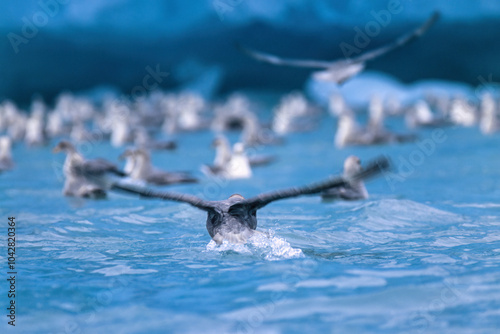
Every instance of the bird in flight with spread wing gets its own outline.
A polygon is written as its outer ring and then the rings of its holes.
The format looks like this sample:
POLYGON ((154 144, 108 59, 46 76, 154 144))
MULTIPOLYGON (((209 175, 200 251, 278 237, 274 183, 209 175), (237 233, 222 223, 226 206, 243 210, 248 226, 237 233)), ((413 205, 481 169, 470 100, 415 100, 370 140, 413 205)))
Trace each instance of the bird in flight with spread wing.
POLYGON ((307 195, 316 194, 328 189, 345 186, 349 184, 375 176, 389 168, 388 158, 382 157, 372 161, 363 169, 352 175, 335 177, 328 180, 299 187, 294 187, 282 190, 268 192, 246 199, 238 194, 234 194, 225 200, 217 201, 208 201, 192 195, 168 192, 161 192, 126 184, 115 183, 113 189, 146 197, 187 203, 207 213, 206 227, 211 237, 219 245, 225 240, 231 243, 244 243, 256 232, 257 224, 257 210, 272 202, 283 199, 307 195))
POLYGON ((305 68, 322 69, 313 73, 314 78, 318 80, 334 82, 340 84, 348 79, 364 70, 367 61, 370 61, 408 44, 424 34, 438 19, 440 15, 439 12, 434 12, 421 26, 409 33, 400 37, 391 43, 382 47, 367 52, 352 58, 345 58, 332 61, 313 60, 301 59, 289 59, 278 57, 278 56, 253 50, 238 44, 237 47, 243 52, 256 60, 278 66, 283 66, 305 68))

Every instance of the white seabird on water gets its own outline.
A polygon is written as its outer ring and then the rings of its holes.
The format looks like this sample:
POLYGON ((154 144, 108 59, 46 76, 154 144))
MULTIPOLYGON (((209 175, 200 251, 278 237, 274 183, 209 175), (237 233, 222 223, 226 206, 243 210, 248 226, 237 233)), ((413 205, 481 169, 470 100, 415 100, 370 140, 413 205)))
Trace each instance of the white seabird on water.
POLYGON ((127 117, 117 117, 114 124, 111 128, 111 138, 110 136, 111 145, 115 147, 121 147, 128 143, 130 143, 132 139, 132 133, 130 124, 127 117))
POLYGON ((258 117, 254 114, 249 114, 243 118, 243 130, 241 134, 240 140, 245 146, 250 147, 258 146, 263 145, 278 145, 283 144, 283 140, 279 137, 274 134, 270 129, 263 128, 259 121, 258 117))
POLYGON ((169 140, 164 141, 160 141, 153 139, 146 128, 142 126, 138 126, 134 131, 134 145, 138 148, 142 148, 148 150, 174 150, 177 148, 177 144, 175 141, 169 140))
POLYGON ((201 171, 208 175, 220 175, 224 172, 228 162, 230 161, 232 154, 231 148, 228 140, 224 135, 219 135, 213 140, 212 145, 215 149, 216 154, 214 160, 213 165, 203 165, 201 171))
POLYGON ((369 120, 367 128, 367 132, 370 138, 367 144, 376 144, 393 143, 413 141, 416 139, 416 136, 411 134, 399 134, 393 133, 386 128, 384 124, 385 114, 385 110, 384 106, 383 101, 378 95, 374 95, 370 101, 369 108, 369 120))
POLYGON ((451 102, 449 113, 450 120, 455 124, 467 127, 475 126, 479 118, 478 117, 475 106, 471 103, 463 96, 456 96, 451 102))
POLYGON ((14 166, 14 164, 11 151, 12 143, 11 139, 7 136, 1 136, 0 139, 0 172, 6 171, 12 169, 14 166))
POLYGON ((7 133, 14 143, 15 142, 22 141, 25 137, 27 127, 27 123, 28 119, 26 115, 20 112, 16 112, 11 115, 9 124, 7 129, 7 133))
POLYGON ((190 92, 182 92, 178 94, 168 94, 161 97, 158 103, 160 110, 162 110, 163 118, 162 130, 168 134, 172 134, 181 131, 196 131, 204 129, 208 127, 208 124, 202 116, 207 109, 207 104, 204 98, 198 94, 190 92))
POLYGON ((240 45, 237 46, 245 53, 256 60, 279 66, 321 69, 321 71, 313 72, 313 77, 317 80, 334 82, 340 84, 364 70, 367 62, 378 58, 390 52, 406 45, 424 34, 438 19, 440 15, 438 12, 434 12, 428 20, 412 32, 397 39, 393 43, 365 53, 355 57, 342 59, 331 61, 292 59, 286 59, 274 55, 252 50, 240 45))
POLYGON ((416 136, 409 134, 395 134, 386 129, 384 125, 384 109, 382 101, 378 96, 374 96, 370 101, 369 110, 369 119, 367 128, 360 126, 356 121, 354 113, 346 107, 339 117, 334 142, 336 147, 341 148, 353 145, 363 145, 361 146, 380 144, 404 142, 416 140, 416 136))
POLYGON ((119 170, 115 165, 103 159, 86 160, 77 150, 74 145, 67 141, 61 141, 53 150, 54 153, 63 152, 67 155, 63 168, 63 172, 65 177, 65 182, 63 192, 64 196, 71 196, 97 199, 106 197, 106 190, 112 187, 115 180, 109 177, 113 175, 122 177, 126 175, 119 170))
POLYGON ((375 176, 389 168, 388 159, 382 158, 372 162, 364 169, 353 175, 338 177, 300 187, 296 187, 264 193, 247 199, 238 194, 234 194, 225 200, 217 201, 208 201, 192 195, 167 192, 159 192, 130 185, 117 185, 115 189, 146 197, 181 202, 189 204, 207 213, 206 227, 209 234, 214 241, 219 244, 226 240, 231 243, 244 243, 256 232, 257 224, 257 211, 274 201, 306 195, 316 194, 328 189, 340 187, 371 177, 375 176))
POLYGON ((483 134, 491 134, 498 131, 500 128, 500 123, 498 119, 497 110, 497 105, 494 98, 490 93, 486 92, 481 96, 480 109, 480 129, 483 134))
POLYGON ((284 135, 293 132, 303 132, 312 129, 312 124, 307 122, 306 117, 311 115, 316 109, 310 104, 302 93, 298 92, 292 92, 282 98, 279 105, 273 109, 274 114, 271 127, 274 133, 280 135, 284 135))
POLYGON ((224 103, 216 105, 214 109, 215 115, 211 123, 211 129, 216 132, 221 132, 231 130, 240 130, 244 128, 245 117, 246 118, 254 114, 252 110, 252 106, 249 100, 245 95, 237 93, 230 95, 224 103))
POLYGON ((353 200, 368 199, 368 193, 364 184, 363 180, 359 179, 351 178, 362 171, 361 161, 358 157, 354 156, 349 156, 344 163, 344 168, 343 175, 349 182, 342 186, 333 188, 326 190, 321 193, 321 197, 325 200, 333 200, 337 199, 348 200, 353 200))
POLYGON ((59 111, 55 110, 51 111, 53 112, 48 113, 47 118, 46 127, 45 125, 45 130, 48 135, 48 136, 53 137, 60 136, 67 133, 69 131, 68 130, 65 126, 64 122, 63 117, 59 111))
POLYGON ((230 179, 235 179, 250 178, 252 175, 252 171, 248 157, 246 154, 244 144, 239 142, 233 145, 233 151, 231 157, 226 166, 224 173, 225 178, 230 179))
MULTIPOLYGON (((213 140, 212 145, 215 149, 216 153, 213 165, 203 165, 200 170, 205 174, 211 176, 218 176, 227 177, 227 175, 235 175, 240 173, 234 173, 228 170, 230 162, 233 157, 233 151, 228 140, 225 136, 220 134, 213 140)), ((263 166, 270 164, 275 160, 275 157, 271 155, 258 155, 247 157, 250 167, 263 166)), ((242 164, 246 166, 246 163, 242 164)), ((243 149, 244 151, 244 144, 243 149)))
POLYGON ((405 122, 409 128, 426 127, 433 127, 446 125, 446 122, 444 118, 436 116, 432 111, 428 103, 424 100, 418 100, 415 104, 408 109, 405 116, 405 122))
POLYGON ((344 112, 339 117, 337 126, 337 130, 335 134, 334 143, 337 148, 341 148, 352 145, 369 145, 371 140, 371 136, 367 133, 366 129, 363 128, 357 123, 353 113, 351 112, 344 112))
POLYGON ((350 110, 343 96, 340 92, 335 92, 330 96, 328 106, 328 110, 331 115, 335 117, 339 117, 344 114, 347 113, 352 114, 353 112, 354 111, 350 110))
POLYGON ((127 160, 125 169, 124 170, 127 175, 133 180, 138 181, 142 181, 150 184, 159 185, 167 185, 183 183, 195 183, 199 181, 187 172, 167 172, 158 169, 152 165, 150 153, 146 150, 141 148, 136 149, 128 149, 120 156, 127 160))

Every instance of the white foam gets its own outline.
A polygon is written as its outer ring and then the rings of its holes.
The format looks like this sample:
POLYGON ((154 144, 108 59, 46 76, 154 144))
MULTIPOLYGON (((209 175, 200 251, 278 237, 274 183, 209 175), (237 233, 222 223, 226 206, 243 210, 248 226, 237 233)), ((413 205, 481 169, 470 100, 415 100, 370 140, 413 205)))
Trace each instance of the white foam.
POLYGON ((308 280, 302 281, 296 284, 296 287, 314 288, 335 287, 342 289, 353 289, 361 287, 371 287, 384 286, 388 283, 384 278, 369 276, 347 277, 349 276, 341 276, 330 279, 320 279, 308 280))
POLYGON ((103 268, 92 271, 92 273, 100 273, 105 275, 106 276, 115 276, 127 274, 145 274, 157 272, 157 270, 151 269, 133 269, 129 266, 123 265, 115 265, 117 266, 103 268))
POLYGON ((230 251, 247 255, 255 255, 270 261, 295 258, 300 258, 304 257, 302 250, 297 248, 293 248, 286 240, 275 236, 273 231, 269 230, 264 233, 258 231, 248 239, 246 244, 233 244, 225 240, 218 246, 212 239, 206 248, 206 251, 225 252, 230 251))

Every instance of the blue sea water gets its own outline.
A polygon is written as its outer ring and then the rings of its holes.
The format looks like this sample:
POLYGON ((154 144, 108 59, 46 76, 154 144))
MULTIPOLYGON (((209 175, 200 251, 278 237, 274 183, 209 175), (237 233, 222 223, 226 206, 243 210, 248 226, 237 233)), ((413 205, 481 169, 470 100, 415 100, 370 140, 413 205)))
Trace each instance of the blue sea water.
MULTIPOLYGON (((253 179, 228 182, 203 178, 199 185, 171 186, 172 190, 196 194, 208 199, 222 199, 236 192, 248 197, 264 191, 305 184, 340 172, 345 158, 354 153, 364 162, 382 153, 392 157, 395 172, 367 183, 371 197, 366 201, 323 203, 316 195, 272 203, 258 213, 260 234, 245 245, 213 244, 205 228, 205 214, 187 205, 112 193, 107 200, 95 201, 62 197, 60 171, 64 156, 51 154, 51 147, 28 148, 20 144, 12 149, 17 168, 0 176, 0 200, 2 277, 7 277, 7 217, 15 215, 17 223, 17 316, 15 329, 8 325, 6 315, 1 316, 1 333, 426 333, 498 333, 500 326, 500 176, 499 135, 483 136, 477 128, 422 129, 418 131, 420 142, 407 144, 335 149, 333 143, 335 121, 324 115, 316 132, 289 135, 285 146, 258 148, 255 153, 277 154, 279 158, 274 165, 254 170, 253 179)), ((155 164, 169 170, 198 170, 200 164, 213 161, 213 151, 208 147, 213 134, 202 132, 178 135, 179 149, 173 153, 159 153, 153 157, 155 164)), ((89 143, 81 149, 87 157, 105 157, 113 161, 121 152, 105 143, 89 143)), ((7 282, 3 279, 0 289, 3 314, 7 313, 7 282)))

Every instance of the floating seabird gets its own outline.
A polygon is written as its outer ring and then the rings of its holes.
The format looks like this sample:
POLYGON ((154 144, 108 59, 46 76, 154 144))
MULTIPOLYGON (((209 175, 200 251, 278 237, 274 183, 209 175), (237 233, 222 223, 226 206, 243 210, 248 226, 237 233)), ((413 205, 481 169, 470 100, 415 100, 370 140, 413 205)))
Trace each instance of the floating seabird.
POLYGON ((249 178, 252 176, 252 172, 249 159, 245 152, 245 148, 243 143, 238 142, 233 145, 233 151, 230 159, 228 162, 224 172, 224 177, 228 179, 236 179, 249 178))
POLYGON ((242 130, 245 125, 245 118, 255 116, 250 102, 246 95, 234 93, 223 103, 215 106, 214 110, 215 116, 211 124, 211 129, 216 132, 220 132, 234 130, 242 130))
POLYGON ((131 142, 132 138, 132 133, 130 125, 129 126, 128 116, 117 117, 117 118, 114 124, 111 128, 111 138, 110 136, 111 145, 115 147, 120 147, 126 144, 131 142))
POLYGON ((487 92, 481 96, 480 110, 481 114, 480 125, 480 129, 483 134, 491 134, 498 131, 500 128, 500 124, 498 120, 497 109, 497 105, 491 93, 487 92))
POLYGON ((135 129, 134 134, 134 143, 136 147, 141 148, 148 150, 175 150, 177 147, 177 143, 174 141, 168 140, 170 141, 158 141, 152 138, 146 128, 140 126, 135 129))
POLYGON ((216 153, 213 165, 203 165, 201 169, 205 174, 210 175, 222 175, 224 172, 227 165, 231 158, 232 154, 231 148, 229 142, 225 136, 219 135, 213 140, 212 145, 215 149, 216 153))
POLYGON ((88 140, 91 138, 91 134, 86 130, 85 125, 82 121, 78 121, 73 124, 70 135, 70 137, 73 142, 83 142, 88 140))
POLYGON ((356 122, 353 112, 345 112, 341 114, 338 120, 337 130, 335 136, 334 142, 336 147, 341 148, 352 145, 368 145, 372 143, 372 136, 363 128, 356 122))
POLYGON ((25 139, 25 143, 29 146, 40 146, 45 144, 46 140, 44 130, 44 114, 43 110, 40 109, 33 111, 31 117, 27 120, 26 124, 25 139))
POLYGON ((243 130, 241 136, 241 141, 244 145, 248 147, 252 147, 262 145, 278 145, 283 144, 283 139, 277 136, 269 129, 263 128, 259 122, 258 117, 254 114, 249 114, 243 118, 243 130))
POLYGON ((28 119, 26 115, 19 113, 14 115, 13 116, 13 117, 7 131, 8 136, 15 142, 22 141, 25 136, 27 128, 27 123, 28 119))
POLYGON ((335 117, 339 117, 345 114, 353 114, 353 111, 349 109, 349 108, 344 98, 340 92, 333 92, 329 99, 328 108, 328 109, 331 115, 335 117))
POLYGON ((421 127, 431 127, 442 126, 446 125, 446 121, 442 118, 435 115, 432 111, 428 103, 424 100, 420 100, 415 103, 415 105, 409 108, 405 116, 405 120, 408 127, 412 128, 421 127))
POLYGON ((0 139, 0 172, 1 172, 12 169, 14 167, 14 163, 12 159, 12 155, 11 150, 12 142, 9 136, 1 136, 0 139))
POLYGON ((201 115, 206 108, 206 102, 200 95, 192 93, 186 92, 179 95, 177 106, 178 112, 178 116, 177 120, 179 128, 184 131, 193 131, 203 129, 209 125, 201 118, 201 115))
POLYGON ((125 172, 131 179, 157 185, 166 185, 182 183, 195 183, 199 181, 187 172, 168 172, 159 170, 152 165, 150 155, 148 151, 139 147, 138 149, 128 149, 120 156, 127 159, 125 170, 125 172))
POLYGON ((463 96, 456 96, 451 102, 449 114, 451 122, 457 125, 468 127, 474 126, 478 122, 478 117, 475 106, 471 103, 463 96))
POLYGON ((315 108, 310 104, 302 93, 298 92, 292 92, 282 98, 278 106, 274 108, 274 114, 271 127, 274 132, 279 135, 284 135, 293 132, 301 132, 311 130, 313 125, 307 117, 309 117, 315 112, 315 108))
POLYGON ((416 139, 415 135, 396 134, 387 130, 384 125, 384 111, 382 102, 380 98, 375 95, 370 102, 369 111, 369 121, 367 127, 363 127, 358 124, 352 111, 346 108, 339 118, 334 142, 336 147, 341 148, 353 145, 370 145, 403 142, 412 141, 416 139))
POLYGON ((180 131, 195 131, 207 128, 209 123, 201 116, 206 111, 207 107, 206 101, 198 94, 188 92, 184 92, 179 94, 169 94, 160 99, 159 105, 161 110, 163 111, 164 119, 162 128, 166 133, 171 134, 180 131))
POLYGON ((279 66, 284 66, 306 68, 323 69, 313 73, 313 77, 317 80, 335 82, 340 84, 348 79, 364 70, 367 62, 373 60, 390 52, 406 45, 424 34, 438 19, 440 15, 437 11, 430 16, 430 18, 419 27, 410 33, 399 38, 390 44, 352 58, 348 58, 331 61, 312 60, 290 59, 283 58, 273 55, 249 49, 240 45, 237 46, 245 53, 256 60, 279 66))
POLYGON ((103 159, 86 160, 69 141, 61 141, 53 150, 54 153, 63 152, 67 154, 63 169, 65 177, 65 182, 63 192, 64 196, 71 196, 89 198, 102 198, 106 197, 106 191, 114 182, 109 175, 113 175, 122 177, 126 175, 119 170, 115 165, 103 159))
MULTIPOLYGON (((226 137, 222 135, 218 135, 212 142, 212 146, 215 148, 216 154, 213 165, 203 165, 201 168, 202 172, 208 175, 223 176, 221 177, 227 178, 227 175, 235 175, 229 169, 230 163, 232 159, 233 155, 229 142, 226 137)), ((255 156, 247 157, 249 165, 252 167, 260 166, 264 166, 269 164, 275 161, 275 157, 270 155, 257 155, 255 156)), ((237 164, 233 160, 233 165, 237 164)), ((244 161, 242 165, 247 165, 244 161)), ((244 150, 244 146, 242 149, 244 150)))
POLYGON ((382 99, 378 95, 374 95, 370 101, 369 108, 369 120, 368 125, 366 130, 369 136, 368 144, 379 144, 392 143, 414 141, 416 138, 416 136, 411 134, 398 134, 390 132, 384 125, 385 113, 384 105, 382 99))
POLYGON ((65 126, 63 118, 61 114, 61 113, 56 110, 54 110, 47 115, 47 121, 46 125, 45 130, 49 137, 53 137, 60 136, 67 133, 69 131, 68 130, 65 126))
POLYGON ((161 199, 187 203, 197 208, 207 212, 207 216, 206 227, 210 236, 217 244, 221 244, 225 240, 232 243, 245 243, 248 238, 254 234, 257 227, 257 211, 272 202, 283 199, 306 195, 316 194, 328 189, 344 186, 350 183, 372 177, 388 169, 389 163, 387 159, 380 158, 367 165, 366 168, 353 175, 333 178, 326 181, 311 184, 301 187, 297 187, 264 193, 248 199, 238 194, 234 194, 225 200, 219 201, 207 201, 195 196, 191 195, 167 192, 160 192, 128 185, 116 185, 115 189, 139 195, 144 197, 161 199))
POLYGON ((346 179, 351 181, 347 182, 344 186, 337 187, 326 190, 321 193, 321 197, 325 200, 332 200, 336 199, 349 200, 353 200, 368 199, 368 193, 364 184, 363 180, 359 179, 352 179, 353 176, 361 172, 362 170, 361 162, 359 158, 355 156, 349 156, 344 163, 344 168, 343 175, 346 179))
POLYGON ((0 132, 4 132, 5 131, 12 125, 16 118, 20 113, 15 103, 9 100, 4 100, 0 105, 0 132))

